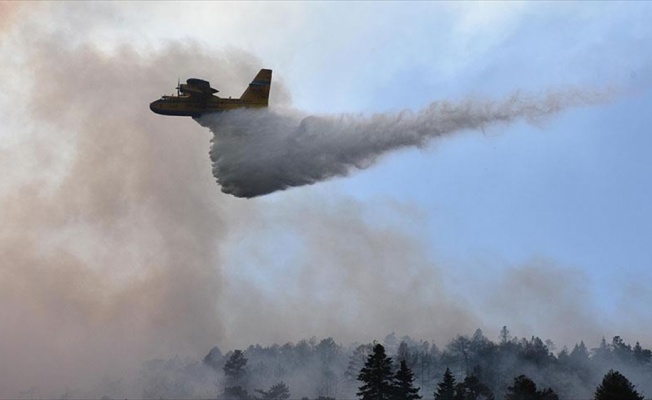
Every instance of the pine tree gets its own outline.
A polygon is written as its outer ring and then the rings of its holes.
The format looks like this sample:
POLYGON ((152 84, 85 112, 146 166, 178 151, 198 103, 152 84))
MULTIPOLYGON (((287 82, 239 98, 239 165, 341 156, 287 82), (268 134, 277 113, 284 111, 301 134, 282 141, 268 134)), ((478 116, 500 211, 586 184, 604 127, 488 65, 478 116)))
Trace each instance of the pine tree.
POLYGON ((229 357, 223 368, 225 377, 225 383, 223 392, 220 398, 227 400, 244 400, 250 398, 246 388, 247 384, 247 370, 246 368, 247 360, 241 350, 235 350, 229 357))
POLYGON ((617 371, 611 370, 603 377, 602 383, 595 389, 594 400, 643 400, 644 397, 637 392, 634 388, 634 386, 627 378, 617 371))
POLYGON ((636 344, 633 349, 633 355, 636 362, 641 365, 644 365, 648 363, 652 360, 652 351, 648 349, 643 349, 638 341, 636 344))
POLYGON ((220 350, 217 346, 214 346, 206 356, 204 357, 203 362, 206 365, 216 370, 219 370, 219 365, 222 365, 223 360, 223 356, 220 350))
POLYGON ((435 400, 454 400, 455 394, 455 389, 456 385, 455 383, 455 379, 449 369, 448 367, 444 374, 441 382, 437 385, 437 389, 434 395, 435 400))
POLYGON ((538 391, 535 383, 531 379, 524 375, 514 378, 514 385, 509 387, 505 400, 559 400, 558 396, 551 388, 547 388, 542 391, 538 391))
POLYGON ((605 363, 611 363, 613 359, 612 348, 606 342, 604 336, 601 340, 599 347, 592 349, 592 355, 591 359, 594 361, 597 361, 605 363))
POLYGON ((499 339, 500 337, 500 345, 504 346, 511 340, 511 336, 509 331, 506 326, 503 326, 502 330, 501 328, 499 339))
POLYGON ((271 387, 268 391, 255 390, 262 395, 262 400, 286 400, 290 398, 290 392, 288 386, 283 382, 279 382, 271 387))
POLYGON ((521 375, 515 378, 513 386, 509 386, 507 394, 505 398, 507 400, 538 400, 538 395, 536 385, 531 379, 524 375, 521 375))
POLYGON ((478 379, 476 375, 469 375, 464 380, 464 381, 456 386, 455 400, 494 400, 494 396, 491 390, 478 379))
POLYGON ((230 356, 226 362, 223 368, 225 377, 227 381, 225 386, 240 386, 244 385, 246 376, 246 365, 248 360, 244 357, 244 353, 240 350, 235 350, 230 356))
POLYGON ((393 382, 392 363, 392 359, 386 356, 384 347, 380 344, 376 344, 373 349, 373 353, 368 357, 364 367, 361 370, 357 379, 363 383, 359 388, 357 395, 362 400, 392 400, 394 386, 393 382))
POLYGON ((405 360, 400 362, 400 367, 395 376, 394 400, 417 400, 422 398, 418 393, 420 389, 413 386, 414 378, 412 371, 408 368, 405 360))
POLYGON ((612 341, 611 347, 613 355, 615 356, 615 358, 626 364, 631 364, 634 359, 633 351, 630 345, 626 344, 620 336, 615 336, 612 341))

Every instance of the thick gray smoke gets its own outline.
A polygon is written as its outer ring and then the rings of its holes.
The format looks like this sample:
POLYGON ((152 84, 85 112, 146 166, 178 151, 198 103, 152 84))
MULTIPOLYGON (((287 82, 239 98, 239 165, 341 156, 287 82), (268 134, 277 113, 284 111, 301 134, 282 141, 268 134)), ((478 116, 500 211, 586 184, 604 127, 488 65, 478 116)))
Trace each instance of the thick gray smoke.
POLYGON ((419 112, 406 111, 365 116, 357 115, 309 116, 293 110, 240 110, 226 113, 206 115, 199 119, 199 123, 210 128, 215 135, 210 153, 213 164, 213 173, 224 192, 240 197, 254 197, 297 186, 308 185, 337 176, 346 176, 353 170, 369 167, 384 153, 406 147, 424 147, 430 140, 454 133, 471 129, 482 129, 495 123, 506 123, 522 118, 532 123, 573 106, 588 105, 605 101, 610 97, 611 91, 560 90, 541 96, 528 96, 518 92, 501 101, 471 99, 455 103, 438 100, 419 112))
MULTIPOLYGON (((217 76, 222 82, 243 82, 253 74, 258 61, 236 51, 215 55, 199 50, 195 43, 170 44, 159 50, 123 46, 107 54, 92 44, 66 46, 71 40, 27 26, 9 34, 9 40, 0 43, 0 54, 22 54, 18 57, 0 57, 0 69, 9 77, 0 98, 3 142, 0 148, 0 165, 3 177, 0 187, 0 314, 2 318, 0 348, 0 398, 33 397, 57 398, 64 393, 76 393, 75 397, 101 397, 85 392, 103 377, 113 380, 136 375, 141 362, 160 355, 191 354, 200 357, 224 336, 223 322, 215 307, 224 286, 220 268, 220 243, 228 231, 222 222, 217 192, 204 156, 208 140, 191 121, 180 119, 161 120, 147 109, 147 104, 175 85, 177 76, 189 69, 203 76, 217 76), (179 135, 190 128, 196 134, 179 135)), ((111 396, 141 396, 126 381, 111 396)))

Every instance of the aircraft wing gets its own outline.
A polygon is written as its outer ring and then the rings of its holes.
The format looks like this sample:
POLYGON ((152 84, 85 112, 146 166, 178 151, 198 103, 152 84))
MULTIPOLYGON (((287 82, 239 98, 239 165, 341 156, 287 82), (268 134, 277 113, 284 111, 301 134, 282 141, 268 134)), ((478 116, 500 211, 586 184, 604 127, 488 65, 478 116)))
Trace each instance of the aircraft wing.
POLYGON ((210 96, 214 93, 218 93, 218 90, 211 88, 209 82, 201 79, 191 78, 187 80, 186 84, 180 84, 179 89, 181 93, 197 96, 210 96))

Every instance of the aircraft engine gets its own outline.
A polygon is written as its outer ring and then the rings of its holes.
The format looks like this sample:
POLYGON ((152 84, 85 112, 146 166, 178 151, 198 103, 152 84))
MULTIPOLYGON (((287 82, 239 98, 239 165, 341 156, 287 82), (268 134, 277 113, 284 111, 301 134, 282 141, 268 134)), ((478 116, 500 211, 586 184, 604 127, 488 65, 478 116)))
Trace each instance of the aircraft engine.
POLYGON ((205 91, 200 88, 186 84, 180 84, 179 89, 182 93, 186 93, 191 94, 189 93, 196 94, 205 94, 205 91))

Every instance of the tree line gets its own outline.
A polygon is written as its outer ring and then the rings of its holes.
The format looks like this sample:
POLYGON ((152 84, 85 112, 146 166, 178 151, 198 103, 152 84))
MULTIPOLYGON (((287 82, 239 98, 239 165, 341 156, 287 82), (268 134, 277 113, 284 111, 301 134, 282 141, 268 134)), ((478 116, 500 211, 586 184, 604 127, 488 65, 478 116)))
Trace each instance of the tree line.
MULTIPOLYGON (((472 335, 459 335, 440 348, 433 343, 390 334, 378 343, 340 345, 331 338, 320 340, 313 338, 294 343, 266 346, 255 345, 223 354, 216 346, 200 361, 189 362, 175 361, 153 363, 140 372, 144 398, 215 398, 227 400, 348 399, 407 399, 411 400, 422 399, 605 399, 625 397, 596 397, 600 386, 618 381, 621 387, 630 387, 637 399, 652 390, 652 351, 644 348, 637 342, 631 346, 618 335, 610 341, 602 339, 598 346, 589 349, 582 340, 571 348, 556 349, 554 343, 533 336, 529 339, 513 337, 505 326, 493 341, 478 330, 472 335), (368 364, 373 356, 378 368, 382 366, 385 382, 381 390, 369 383, 375 366, 368 364), (380 362, 379 345, 388 361, 380 362)), ((611 393, 608 384, 600 393, 611 393)))
MULTIPOLYGON (((380 344, 375 344, 372 354, 368 358, 358 377, 362 384, 357 394, 358 398, 362 400, 418 400, 424 397, 418 394, 419 388, 415 387, 412 371, 408 368, 405 361, 401 361, 398 369, 395 373, 392 368, 392 359, 386 355, 384 347, 380 344)), ((466 376, 463 382, 457 383, 449 368, 447 368, 433 395, 434 400, 495 400, 492 390, 480 381, 475 372, 466 376)), ((610 370, 596 389, 592 399, 599 400, 644 400, 642 396, 635 390, 634 386, 627 378, 617 371, 610 370)), ((559 400, 559 397, 552 388, 537 390, 536 384, 524 374, 514 378, 513 385, 508 387, 504 400, 559 400)))

